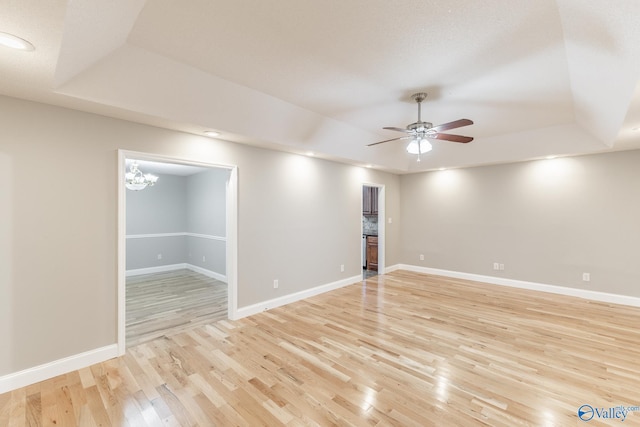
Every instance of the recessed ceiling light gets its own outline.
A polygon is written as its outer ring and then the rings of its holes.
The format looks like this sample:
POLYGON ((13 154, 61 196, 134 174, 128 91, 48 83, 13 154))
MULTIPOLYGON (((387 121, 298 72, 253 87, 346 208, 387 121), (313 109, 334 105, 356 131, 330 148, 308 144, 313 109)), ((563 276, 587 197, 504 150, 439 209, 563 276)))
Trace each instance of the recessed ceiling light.
POLYGON ((207 136, 212 137, 216 137, 220 135, 220 133, 216 131, 206 131, 203 133, 207 136))
POLYGON ((443 171, 447 169, 443 167, 442 167, 438 169, 441 171, 443 171))
POLYGON ((306 151, 306 155, 312 157, 315 155, 312 151, 308 151, 307 153, 306 151))
POLYGON ((548 160, 551 160, 556 158, 556 156, 552 155, 548 155, 550 156, 546 156, 547 161, 548 160))
POLYGON ((372 168, 372 165, 371 164, 367 164, 366 167, 367 168, 372 168))
POLYGON ((35 50, 35 48, 30 42, 26 40, 9 33, 0 32, 0 45, 10 48, 18 50, 31 51, 35 50))

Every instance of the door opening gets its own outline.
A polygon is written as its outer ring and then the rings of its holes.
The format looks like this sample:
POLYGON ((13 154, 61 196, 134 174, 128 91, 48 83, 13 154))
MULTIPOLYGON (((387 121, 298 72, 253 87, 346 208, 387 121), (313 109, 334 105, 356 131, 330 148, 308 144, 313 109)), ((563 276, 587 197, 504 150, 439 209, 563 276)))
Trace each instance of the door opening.
POLYGON ((363 280, 384 273, 384 219, 384 203, 384 187, 371 184, 363 184, 362 189, 362 262, 363 280))
MULTIPOLYGON (((133 325, 127 318, 136 305, 134 293, 146 292, 147 283, 140 283, 142 279, 152 282, 153 292, 163 292, 162 288, 171 286, 171 278, 179 286, 201 288, 219 307, 209 315, 234 319, 237 311, 237 248, 237 167, 213 164, 119 150, 118 266, 118 349, 120 354, 124 354, 128 342, 127 334, 135 327, 145 335, 145 326, 133 325), (153 188, 159 190, 163 180, 168 188, 154 195, 147 189, 137 192, 124 189, 125 173, 129 171, 129 164, 134 158, 145 173, 154 173, 161 176, 153 188), (210 291, 202 281, 208 281, 217 286, 216 295, 209 295, 210 291), (163 198, 168 196, 185 198, 160 206, 163 198), (215 193, 216 200, 204 200, 215 193), (215 192, 208 188, 213 185, 217 186, 215 192), (126 282, 137 283, 133 288, 126 282), (184 213, 180 206, 188 206, 184 213), (221 296, 225 297, 224 301, 218 300, 221 296)), ((167 325, 176 320, 179 329, 180 320, 169 317, 167 325)), ((196 310, 202 310, 202 305, 193 304, 196 310)), ((192 294, 193 289, 184 291, 192 294)))

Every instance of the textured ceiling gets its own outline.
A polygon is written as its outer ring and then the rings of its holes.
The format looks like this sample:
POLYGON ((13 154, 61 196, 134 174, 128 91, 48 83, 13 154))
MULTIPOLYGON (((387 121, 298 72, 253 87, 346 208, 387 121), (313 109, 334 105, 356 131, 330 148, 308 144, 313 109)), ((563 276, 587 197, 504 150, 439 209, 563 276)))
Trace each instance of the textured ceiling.
POLYGON ((64 106, 198 134, 207 129, 219 130, 223 139, 301 153, 311 150, 319 156, 355 164, 367 164, 400 173, 432 169, 518 161, 547 156, 640 148, 640 133, 630 129, 640 126, 640 26, 636 23, 640 8, 638 0, 621 0, 614 3, 598 0, 493 0, 489 2, 417 0, 394 2, 379 0, 270 0, 250 1, 190 0, 114 0, 110 2, 17 0, 0 3, 0 31, 11 32, 29 40, 37 47, 35 52, 16 52, 0 47, 0 93, 64 106), (450 132, 475 137, 469 145, 434 140, 434 149, 419 162, 404 150, 405 142, 397 141, 370 148, 367 144, 400 135, 381 127, 403 127, 417 119, 417 109, 409 95, 422 90, 429 94, 423 106, 423 119, 437 125, 462 118, 472 119, 476 124, 450 132))

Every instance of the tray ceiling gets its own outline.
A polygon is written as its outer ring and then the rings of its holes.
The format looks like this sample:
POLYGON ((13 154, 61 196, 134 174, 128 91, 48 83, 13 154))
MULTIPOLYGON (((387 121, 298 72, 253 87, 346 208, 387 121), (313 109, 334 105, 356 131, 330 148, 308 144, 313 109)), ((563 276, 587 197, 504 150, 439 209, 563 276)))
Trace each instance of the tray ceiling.
POLYGON ((331 1, 293 0, 229 1, 117 0, 106 2, 80 2, 25 0, 0 4, 0 29, 30 40, 37 48, 31 53, 0 48, 0 93, 197 134, 209 129, 220 130, 222 139, 300 153, 312 151, 318 156, 354 164, 367 164, 398 173, 526 160, 540 157, 640 148, 640 132, 631 130, 640 126, 640 27, 634 18, 640 15, 640 1, 622 0, 613 4, 602 0, 497 0, 489 2, 419 0, 396 2, 376 0, 331 1), (423 119, 437 125, 462 118, 472 119, 476 124, 452 132, 475 137, 471 144, 433 141, 433 149, 418 164, 399 141, 369 148, 366 144, 398 136, 382 126, 403 127, 416 120, 417 110, 409 95, 422 90, 429 94, 423 105, 423 119))

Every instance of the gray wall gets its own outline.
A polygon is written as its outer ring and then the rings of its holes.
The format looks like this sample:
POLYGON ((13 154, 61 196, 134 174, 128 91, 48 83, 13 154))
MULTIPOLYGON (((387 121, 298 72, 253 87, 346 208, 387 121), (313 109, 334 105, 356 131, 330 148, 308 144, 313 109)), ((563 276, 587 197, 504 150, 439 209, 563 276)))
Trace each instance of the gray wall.
MULTIPOLYGON (((226 185, 231 172, 226 169, 211 169, 211 170, 192 175, 187 178, 187 203, 186 207, 187 223, 187 231, 191 233, 226 238, 226 185)), ((226 275, 226 241, 193 236, 188 236, 186 260, 189 264, 224 275, 226 275)))
POLYGON ((501 277, 640 297, 640 265, 638 259, 640 236, 640 150, 604 154, 552 159, 505 165, 433 172, 401 176, 401 214, 403 225, 401 239, 401 263, 462 272, 501 277), (504 271, 493 271, 493 262, 504 263, 504 271), (583 272, 591 273, 591 282, 582 282, 583 272), (419 254, 425 254, 425 261, 419 261, 419 254))
POLYGON ((212 169, 207 171, 202 172, 186 177, 187 186, 186 203, 186 222, 187 220, 186 230, 192 233, 194 233, 226 237, 226 184, 230 174, 229 170, 225 169, 212 169))
POLYGON ((212 169, 188 176, 158 174, 159 179, 156 185, 140 191, 126 191, 127 205, 127 237, 126 268, 132 270, 187 263, 222 275, 226 275, 226 242, 222 240, 194 236, 132 237, 141 234, 189 233, 225 238, 226 229, 226 183, 230 171, 223 169, 212 169))
POLYGON ((188 219, 186 210, 187 202, 187 179, 181 176, 158 174, 159 178, 157 184, 140 191, 126 190, 126 235, 183 232, 187 230, 188 219))
POLYGON ((178 236, 147 237, 145 238, 126 238, 126 269, 128 273, 133 270, 187 263, 189 246, 188 237, 183 234, 178 236), (160 260, 157 255, 161 255, 160 260))
MULTIPOLYGON (((187 226, 187 179, 181 176, 158 174, 159 179, 156 185, 140 191, 126 190, 126 236, 145 234, 157 234, 186 232, 187 226)), ((131 270, 177 264, 181 264, 187 262, 188 245, 187 236, 168 236, 162 237, 126 238, 126 269, 131 270), (158 260, 158 254, 163 257, 158 260)))
POLYGON ((193 160, 238 166, 239 180, 238 223, 238 302, 241 307, 351 277, 360 273, 361 217, 361 183, 366 182, 385 184, 387 191, 387 212, 395 221, 387 226, 387 265, 399 263, 399 177, 391 174, 305 157, 250 147, 6 97, 0 97, 0 115, 2 134, 0 142, 0 235, 0 331, 4 340, 0 350, 0 376, 116 343, 117 307, 117 148, 193 160), (277 277, 281 287, 273 290, 272 283, 277 277), (345 264, 345 271, 340 273, 339 264, 345 264))

